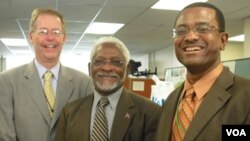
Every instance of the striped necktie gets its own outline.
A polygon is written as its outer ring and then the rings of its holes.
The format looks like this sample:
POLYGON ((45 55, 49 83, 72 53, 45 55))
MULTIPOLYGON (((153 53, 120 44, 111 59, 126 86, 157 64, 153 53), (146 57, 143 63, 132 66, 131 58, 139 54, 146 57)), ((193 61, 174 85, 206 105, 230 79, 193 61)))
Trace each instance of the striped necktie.
POLYGON ((107 141, 109 140, 108 133, 108 127, 107 120, 106 118, 104 109, 107 104, 108 106, 109 101, 107 97, 102 97, 99 101, 98 107, 95 115, 93 127, 92 134, 92 138, 91 136, 92 141, 107 141))
POLYGON ((55 97, 55 96, 52 84, 52 75, 53 75, 51 71, 48 71, 44 73, 44 91, 48 106, 50 115, 52 119, 54 113, 55 97))
POLYGON ((186 90, 185 94, 181 101, 179 106, 179 110, 176 115, 173 125, 172 134, 172 141, 182 141, 188 128, 191 121, 194 115, 195 109, 195 104, 194 100, 195 94, 194 89, 195 88, 191 87, 190 88, 186 90))

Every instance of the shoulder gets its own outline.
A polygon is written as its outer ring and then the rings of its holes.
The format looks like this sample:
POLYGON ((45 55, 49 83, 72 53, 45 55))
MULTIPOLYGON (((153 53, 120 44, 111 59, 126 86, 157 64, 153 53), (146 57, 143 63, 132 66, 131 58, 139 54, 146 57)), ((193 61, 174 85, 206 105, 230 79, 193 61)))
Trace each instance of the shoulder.
POLYGON ((64 111, 67 111, 68 114, 68 112, 71 113, 73 111, 79 110, 80 108, 84 106, 85 108, 85 106, 89 106, 92 105, 93 98, 93 94, 89 95, 85 97, 80 98, 71 102, 66 105, 65 104, 64 111))
POLYGON ((234 78, 236 84, 237 83, 240 85, 244 86, 248 86, 249 88, 250 89, 249 85, 250 87, 250 79, 245 78, 238 75, 236 75, 234 76, 235 80, 234 78))
POLYGON ((219 83, 216 83, 224 87, 233 87, 237 86, 238 89, 238 86, 244 89, 249 89, 250 91, 250 80, 246 78, 244 78, 236 74, 235 74, 228 69, 229 68, 224 68, 223 72, 221 74, 218 78, 217 82, 219 83))
POLYGON ((62 65, 61 68, 61 73, 66 75, 67 76, 72 76, 74 78, 82 78, 89 79, 90 78, 88 74, 85 73, 80 71, 73 68, 72 68, 65 66, 62 65))
POLYGON ((124 93, 131 98, 131 100, 135 106, 136 104, 136 106, 141 108, 144 109, 149 109, 147 108, 152 109, 156 109, 160 108, 160 106, 154 102, 152 101, 148 98, 142 96, 138 94, 133 93, 127 90, 124 90, 124 93))
POLYGON ((79 70, 66 66, 61 65, 61 67, 62 71, 74 73, 76 74, 87 75, 87 74, 79 70))
MULTIPOLYGON (((125 103, 127 105, 130 110, 134 111, 134 112, 139 120, 149 120, 151 119, 158 120, 160 116, 161 112, 161 106, 155 103, 148 98, 142 96, 134 93, 129 92, 125 94, 128 95, 128 96, 130 100, 125 101, 127 102, 122 103, 124 108, 125 103)), ((123 109, 122 107, 121 109, 123 109)))
POLYGON ((11 68, 11 69, 0 72, 0 77, 8 77, 15 78, 15 80, 17 76, 18 77, 22 75, 23 77, 24 72, 28 65, 29 64, 25 64, 14 68, 11 68))

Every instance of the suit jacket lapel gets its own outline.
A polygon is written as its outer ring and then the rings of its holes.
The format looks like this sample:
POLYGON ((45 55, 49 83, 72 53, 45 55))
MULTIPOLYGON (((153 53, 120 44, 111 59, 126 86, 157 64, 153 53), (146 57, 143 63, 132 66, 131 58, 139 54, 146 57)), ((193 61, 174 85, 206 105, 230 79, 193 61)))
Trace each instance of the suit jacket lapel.
POLYGON ((214 84, 205 97, 204 100, 200 106, 194 118, 190 124, 189 128, 184 139, 184 141, 187 140, 195 140, 195 138, 202 130, 209 121, 217 112, 219 110, 223 107, 226 102, 230 99, 231 96, 232 95, 225 90, 232 85, 233 81, 233 74, 228 71, 230 70, 224 70, 221 75, 218 78, 214 84))
POLYGON ((38 108, 39 111, 41 112, 48 124, 50 124, 51 120, 49 114, 48 107, 47 109, 46 99, 45 99, 42 86, 41 81, 38 74, 37 70, 33 61, 29 64, 28 64, 24 71, 24 75, 25 79, 24 80, 24 84, 29 93, 28 93, 32 98, 35 104, 38 108))
POLYGON ((52 121, 51 127, 55 126, 54 125, 57 121, 59 117, 61 111, 64 106, 68 103, 69 99, 72 94, 73 88, 74 88, 73 83, 73 78, 71 74, 67 72, 63 66, 61 66, 59 74, 59 78, 57 86, 56 101, 58 101, 55 105, 55 110, 54 117, 52 121))
POLYGON ((166 104, 165 107, 169 107, 169 108, 164 110, 163 112, 162 110, 162 117, 161 115, 162 119, 161 120, 163 121, 164 125, 159 125, 157 126, 161 126, 165 129, 160 131, 162 131, 162 133, 160 133, 160 135, 163 141, 164 140, 169 140, 171 136, 172 128, 173 121, 175 116, 177 105, 180 96, 183 88, 183 85, 177 89, 173 92, 172 97, 171 96, 168 98, 172 100, 170 100, 166 99, 165 104, 166 104))
POLYGON ((77 141, 89 141, 90 139, 90 131, 91 113, 93 101, 94 95, 90 95, 86 98, 84 100, 82 103, 82 104, 79 109, 79 113, 76 116, 76 120, 77 126, 72 130, 76 130, 74 132, 76 133, 77 141))
POLYGON ((112 128, 110 139, 110 140, 119 141, 123 140, 124 137, 130 124, 132 119, 133 119, 134 113, 134 108, 135 104, 133 102, 129 93, 125 90, 123 90, 123 93, 122 93, 119 101, 117 107, 116 112, 113 123, 112 128))

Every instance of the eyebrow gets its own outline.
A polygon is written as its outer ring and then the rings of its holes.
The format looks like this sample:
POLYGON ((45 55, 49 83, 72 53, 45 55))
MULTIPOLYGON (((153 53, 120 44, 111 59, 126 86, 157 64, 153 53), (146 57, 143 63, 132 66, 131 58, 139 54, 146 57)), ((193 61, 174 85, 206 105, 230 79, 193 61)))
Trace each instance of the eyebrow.
MULTIPOLYGON (((61 30, 63 29, 57 28, 53 28, 50 30, 61 30)), ((45 27, 40 27, 42 28, 36 28, 39 29, 44 29, 49 30, 49 29, 45 27)))
MULTIPOLYGON (((208 22, 198 22, 194 24, 194 26, 204 24, 211 24, 208 22)), ((183 26, 188 27, 188 24, 180 24, 175 27, 182 27, 183 26)))

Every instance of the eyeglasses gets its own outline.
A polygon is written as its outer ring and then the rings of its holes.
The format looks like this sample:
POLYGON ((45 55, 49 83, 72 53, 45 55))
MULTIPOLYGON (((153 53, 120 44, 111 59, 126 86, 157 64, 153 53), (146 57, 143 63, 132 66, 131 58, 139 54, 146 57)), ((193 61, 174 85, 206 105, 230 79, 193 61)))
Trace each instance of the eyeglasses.
MULTIPOLYGON (((46 28, 40 28, 42 29, 38 29, 34 31, 35 33, 41 36, 45 36, 49 34, 49 30, 46 28)), ((58 36, 62 35, 62 31, 59 29, 52 29, 50 33, 50 34, 54 36, 58 36)))
POLYGON ((108 63, 113 66, 118 67, 123 67, 125 63, 124 61, 118 60, 111 60, 113 59, 109 60, 101 59, 96 59, 98 60, 94 60, 92 63, 93 65, 99 67, 103 66, 108 63))
MULTIPOLYGON (((198 24, 194 26, 192 30, 193 30, 193 32, 200 34, 204 34, 211 33, 213 29, 215 29, 219 31, 220 33, 220 29, 214 26, 212 26, 208 24, 198 24)), ((188 26, 183 25, 181 26, 179 26, 174 29, 173 30, 173 37, 177 37, 184 36, 190 32, 190 28, 186 27, 188 26)))

